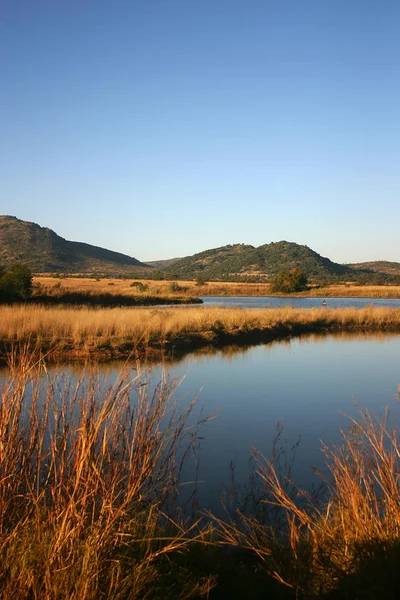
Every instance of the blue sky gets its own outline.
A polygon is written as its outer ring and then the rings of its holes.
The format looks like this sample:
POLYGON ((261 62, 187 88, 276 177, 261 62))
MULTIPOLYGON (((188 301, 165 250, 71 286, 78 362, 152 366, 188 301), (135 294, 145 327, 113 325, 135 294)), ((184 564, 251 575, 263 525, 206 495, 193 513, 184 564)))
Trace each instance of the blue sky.
POLYGON ((399 227, 400 209, 400 2, 396 0, 4 0, 0 2, 0 63, 2 87, 0 98, 0 211, 50 227, 64 237, 103 246, 145 260, 183 256, 212 247, 240 242, 258 245, 284 239, 301 243, 338 262, 386 259, 400 261, 399 227))

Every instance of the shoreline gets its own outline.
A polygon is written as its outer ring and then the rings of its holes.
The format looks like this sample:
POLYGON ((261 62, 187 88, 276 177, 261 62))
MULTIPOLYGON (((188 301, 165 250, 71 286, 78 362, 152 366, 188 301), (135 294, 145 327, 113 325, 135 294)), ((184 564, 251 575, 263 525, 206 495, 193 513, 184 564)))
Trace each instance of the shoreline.
POLYGON ((154 309, 138 308, 134 311, 124 308, 105 308, 47 307, 36 305, 22 305, 13 307, 3 307, 0 328, 0 350, 4 360, 9 353, 20 354, 28 348, 44 354, 48 360, 89 360, 107 361, 117 359, 169 360, 203 348, 220 349, 230 346, 246 347, 311 334, 356 333, 380 332, 387 333, 400 333, 400 310, 394 308, 368 307, 360 309, 345 308, 341 309, 317 308, 308 309, 284 308, 253 309, 208 307, 173 307, 154 309))

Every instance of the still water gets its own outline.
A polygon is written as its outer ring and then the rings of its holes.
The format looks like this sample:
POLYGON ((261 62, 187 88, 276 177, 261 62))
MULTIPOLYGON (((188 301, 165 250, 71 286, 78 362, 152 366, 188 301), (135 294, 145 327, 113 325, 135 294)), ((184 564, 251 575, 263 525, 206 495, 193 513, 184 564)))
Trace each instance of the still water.
MULTIPOLYGON (((274 308, 292 306, 298 308, 308 308, 321 307, 324 298, 268 297, 232 297, 202 297, 203 304, 206 306, 220 306, 250 308, 274 308)), ((327 306, 331 308, 350 308, 348 307, 361 308, 372 305, 379 307, 395 307, 400 308, 400 299, 380 298, 326 298, 327 306)))
MULTIPOLYGON (((395 417, 400 415, 398 400, 398 385, 400 381, 400 335, 352 335, 344 334, 332 336, 310 336, 258 346, 245 350, 232 347, 210 353, 191 354, 181 361, 164 367, 170 378, 184 378, 175 395, 184 407, 195 395, 199 395, 193 417, 199 418, 213 412, 216 416, 202 427, 198 451, 199 471, 198 499, 202 507, 216 509, 221 490, 230 485, 230 465, 234 463, 236 479, 243 484, 247 477, 251 448, 256 447, 266 455, 270 456, 276 423, 282 423, 289 448, 302 436, 296 456, 294 476, 299 485, 309 487, 320 480, 311 472, 311 464, 323 469, 324 461, 320 448, 320 439, 329 444, 340 442, 340 428, 347 429, 349 422, 344 414, 357 416, 356 400, 361 407, 381 416, 385 406, 389 406, 395 417)), ((101 367, 101 375, 105 382, 114 382, 122 366, 114 363, 101 367)), ((79 376, 80 366, 62 366, 62 375, 74 380, 79 376)), ((151 380, 154 385, 162 378, 162 366, 152 366, 151 380)), ((193 478, 194 464, 188 464, 183 476, 188 480, 193 478)), ((132 364, 132 377, 136 374, 132 364)))

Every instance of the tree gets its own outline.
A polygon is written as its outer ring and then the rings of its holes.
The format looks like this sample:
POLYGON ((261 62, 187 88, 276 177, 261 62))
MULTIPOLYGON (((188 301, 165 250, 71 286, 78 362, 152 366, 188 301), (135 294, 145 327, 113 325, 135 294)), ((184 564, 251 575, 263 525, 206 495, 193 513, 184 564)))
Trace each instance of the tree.
POLYGON ((307 277, 304 272, 297 268, 289 271, 282 271, 278 273, 273 281, 272 286, 272 291, 284 293, 292 293, 302 291, 307 289, 307 284, 308 282, 307 277))
POLYGON ((5 272, 0 269, 0 274, 3 273, 0 277, 0 301, 8 302, 18 300, 27 300, 31 297, 32 291, 32 276, 31 272, 27 266, 23 264, 16 264, 7 271, 5 272))

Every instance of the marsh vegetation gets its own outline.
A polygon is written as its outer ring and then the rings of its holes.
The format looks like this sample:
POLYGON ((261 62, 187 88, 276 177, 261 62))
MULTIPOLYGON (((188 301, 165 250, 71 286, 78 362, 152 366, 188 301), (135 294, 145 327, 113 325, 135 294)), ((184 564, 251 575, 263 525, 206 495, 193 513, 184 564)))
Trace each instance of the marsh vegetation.
POLYGON ((97 355, 107 357, 127 356, 134 352, 139 356, 179 350, 189 351, 197 347, 238 343, 253 343, 291 336, 303 333, 345 331, 400 331, 400 311, 394 308, 332 309, 324 307, 313 309, 301 309, 289 308, 245 310, 238 308, 200 307, 171 308, 131 308, 47 307, 36 305, 2 306, 2 318, 0 322, 0 342, 4 352, 14 344, 28 344, 50 354, 81 357, 97 355))
POLYGON ((268 458, 255 449, 253 456, 256 466, 251 492, 253 496, 252 511, 236 510, 222 519, 210 513, 201 514, 182 504, 178 494, 184 481, 182 467, 202 431, 202 422, 192 418, 194 402, 176 404, 176 383, 163 378, 154 388, 150 388, 148 374, 136 363, 137 374, 122 370, 116 381, 108 385, 94 372, 83 368, 76 381, 55 379, 36 353, 10 354, 8 376, 1 384, 0 426, 0 597, 57 599, 208 598, 340 598, 395 598, 398 592, 399 528, 400 520, 398 474, 400 467, 399 429, 388 411, 381 420, 362 410, 357 418, 352 418, 339 446, 323 447, 329 472, 319 493, 297 489, 289 470, 282 468, 282 455, 273 452, 268 458))

